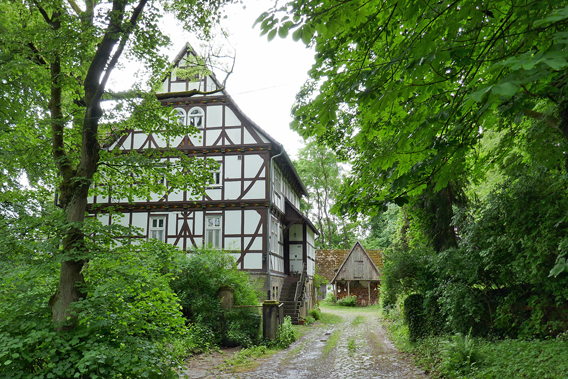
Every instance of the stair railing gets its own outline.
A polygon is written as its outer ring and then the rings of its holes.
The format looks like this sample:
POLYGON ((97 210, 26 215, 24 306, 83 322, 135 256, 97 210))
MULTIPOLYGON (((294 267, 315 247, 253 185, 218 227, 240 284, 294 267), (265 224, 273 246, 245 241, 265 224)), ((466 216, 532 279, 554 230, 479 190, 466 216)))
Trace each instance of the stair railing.
POLYGON ((304 262, 303 264, 302 262, 302 269, 300 279, 297 283, 295 295, 294 300, 294 302, 298 302, 301 298, 303 291, 304 283, 307 273, 304 262))

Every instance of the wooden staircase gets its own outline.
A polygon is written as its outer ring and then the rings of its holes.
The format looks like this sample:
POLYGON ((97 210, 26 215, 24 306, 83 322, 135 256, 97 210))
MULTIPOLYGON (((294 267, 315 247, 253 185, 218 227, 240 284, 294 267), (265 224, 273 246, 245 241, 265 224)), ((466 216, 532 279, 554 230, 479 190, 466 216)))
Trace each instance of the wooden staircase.
POLYGON ((303 272, 301 276, 291 276, 285 278, 279 300, 284 304, 284 316, 290 316, 293 324, 297 325, 299 320, 301 304, 303 297, 306 276, 303 272))

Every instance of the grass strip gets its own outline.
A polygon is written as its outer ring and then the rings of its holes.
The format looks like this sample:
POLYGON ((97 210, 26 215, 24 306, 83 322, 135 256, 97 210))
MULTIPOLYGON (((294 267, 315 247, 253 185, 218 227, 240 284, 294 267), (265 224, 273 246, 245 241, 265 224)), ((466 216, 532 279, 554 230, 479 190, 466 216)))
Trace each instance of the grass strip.
POLYGON ((341 334, 339 330, 337 330, 332 333, 327 342, 326 346, 324 346, 322 356, 325 357, 337 346, 339 339, 341 334))
POLYGON ((363 316, 359 315, 355 317, 355 318, 351 323, 352 326, 356 326, 361 324, 365 322, 366 318, 363 316))

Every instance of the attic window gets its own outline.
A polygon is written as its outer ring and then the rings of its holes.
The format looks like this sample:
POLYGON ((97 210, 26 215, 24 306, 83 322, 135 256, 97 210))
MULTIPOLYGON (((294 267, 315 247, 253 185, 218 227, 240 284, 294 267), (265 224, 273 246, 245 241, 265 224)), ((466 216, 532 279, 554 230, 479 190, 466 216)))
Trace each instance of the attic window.
POLYGON ((204 113, 202 109, 197 107, 190 110, 188 115, 189 121, 189 125, 193 126, 200 129, 203 128, 203 121, 204 113))
POLYGON ((179 124, 184 125, 186 125, 186 114, 184 109, 180 108, 175 108, 177 109, 174 109, 175 114, 174 118, 175 116, 178 120, 179 124))

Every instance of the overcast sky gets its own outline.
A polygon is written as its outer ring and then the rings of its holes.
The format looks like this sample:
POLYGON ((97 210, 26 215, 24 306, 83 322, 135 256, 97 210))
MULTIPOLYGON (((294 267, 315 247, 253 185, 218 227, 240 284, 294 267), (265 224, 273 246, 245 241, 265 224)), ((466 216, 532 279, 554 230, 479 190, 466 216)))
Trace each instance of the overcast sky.
MULTIPOLYGON (((291 120, 290 110, 294 102, 296 94, 307 78, 307 71, 311 68, 313 61, 313 52, 307 49, 302 42, 294 42, 291 38, 283 39, 277 37, 268 43, 266 36, 260 36, 260 27, 252 28, 254 22, 262 12, 269 8, 274 1, 264 0, 245 0, 246 9, 243 9, 243 4, 233 4, 226 9, 227 17, 222 26, 230 32, 229 41, 236 50, 236 60, 234 70, 228 80, 226 89, 243 112, 270 135, 283 145, 290 156, 296 158, 298 149, 303 146, 302 138, 288 126, 291 120)), ((196 44, 195 38, 183 32, 172 18, 165 18, 165 29, 170 36, 172 43, 167 52, 172 61, 186 42, 196 44)), ((128 79, 132 75, 118 74, 114 76, 114 84, 129 86, 128 79)))

